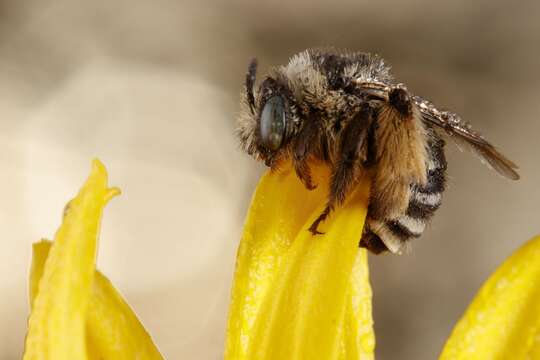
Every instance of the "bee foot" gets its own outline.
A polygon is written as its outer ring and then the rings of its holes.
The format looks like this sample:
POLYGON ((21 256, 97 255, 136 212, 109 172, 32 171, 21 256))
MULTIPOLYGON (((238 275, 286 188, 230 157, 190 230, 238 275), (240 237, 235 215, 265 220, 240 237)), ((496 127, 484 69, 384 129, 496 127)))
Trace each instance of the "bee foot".
POLYGON ((330 213, 332 208, 328 205, 324 210, 319 216, 313 223, 310 227, 309 230, 312 234, 313 235, 318 235, 325 234, 317 230, 320 223, 326 219, 330 213))
POLYGON ((309 230, 313 236, 318 235, 324 235, 324 233, 318 230, 317 229, 318 226, 315 224, 313 224, 309 229, 309 230))

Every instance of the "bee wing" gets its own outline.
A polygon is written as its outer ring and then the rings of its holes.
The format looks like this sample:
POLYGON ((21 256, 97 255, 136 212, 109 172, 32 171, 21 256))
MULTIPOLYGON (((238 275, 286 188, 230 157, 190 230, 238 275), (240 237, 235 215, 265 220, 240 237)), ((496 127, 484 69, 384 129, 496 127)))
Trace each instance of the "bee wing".
POLYGON ((513 180, 518 180, 520 177, 517 172, 518 166, 503 155, 491 144, 487 141, 478 133, 473 130, 469 124, 453 113, 445 111, 440 111, 430 102, 418 96, 414 96, 413 99, 420 111, 425 122, 434 126, 444 131, 448 137, 453 139, 458 146, 464 145, 475 153, 489 167, 493 169, 503 176, 513 180))

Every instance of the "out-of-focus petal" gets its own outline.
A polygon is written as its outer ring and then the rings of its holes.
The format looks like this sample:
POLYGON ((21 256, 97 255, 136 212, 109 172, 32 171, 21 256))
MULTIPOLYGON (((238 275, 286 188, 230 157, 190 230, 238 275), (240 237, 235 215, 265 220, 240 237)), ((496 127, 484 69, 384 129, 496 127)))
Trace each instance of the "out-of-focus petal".
MULTIPOLYGON (((86 316, 87 344, 87 350, 90 359, 162 359, 161 355, 148 334, 132 310, 107 278, 100 272, 96 270, 93 282, 86 316)), ((36 287, 31 284, 38 283, 52 243, 46 240, 34 244, 30 279, 31 289, 36 287)), ((37 292, 30 290, 30 302, 32 303, 37 292)))
POLYGON ((46 262, 50 249, 52 243, 49 241, 43 239, 43 240, 32 245, 32 259, 30 271, 29 282, 29 303, 32 310, 33 304, 39 290, 39 282, 42 277, 46 262))
POLYGON ((440 356, 440 360, 479 359, 540 359, 540 237, 535 237, 504 262, 482 287, 460 321, 456 325, 440 356))
MULTIPOLYGON (((40 359, 71 360, 86 359, 85 334, 85 320, 91 286, 94 275, 98 232, 103 208, 110 199, 119 193, 118 188, 109 188, 107 184, 107 174, 103 164, 95 160, 89 177, 78 194, 70 203, 62 224, 56 234, 54 244, 45 262, 42 276, 38 286, 38 292, 32 304, 32 311, 29 318, 25 346, 24 359, 40 359)), ((31 288, 35 295, 35 280, 31 288)))
POLYGON ((238 253, 227 332, 226 359, 360 359, 373 357, 374 345, 371 311, 371 291, 368 279, 367 256, 365 250, 357 248, 367 211, 369 187, 367 181, 360 184, 344 206, 340 207, 318 228, 326 234, 313 237, 307 229, 323 209, 326 201, 328 181, 328 171, 321 167, 313 168, 318 187, 315 191, 307 191, 290 168, 277 173, 267 173, 261 180, 252 199, 238 253))

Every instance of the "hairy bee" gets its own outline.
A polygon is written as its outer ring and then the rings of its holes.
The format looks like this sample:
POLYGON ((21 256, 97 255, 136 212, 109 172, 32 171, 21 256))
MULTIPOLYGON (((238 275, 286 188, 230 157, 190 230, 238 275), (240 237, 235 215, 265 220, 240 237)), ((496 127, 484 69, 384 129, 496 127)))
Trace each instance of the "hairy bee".
POLYGON ((297 175, 308 190, 315 188, 310 173, 310 161, 317 160, 325 163, 332 169, 326 208, 309 229, 314 234, 319 234, 318 225, 325 220, 334 208, 340 205, 365 171, 369 171, 372 177, 371 195, 366 224, 359 244, 374 253, 384 252, 401 253, 412 239, 421 236, 428 221, 441 204, 441 197, 445 187, 446 161, 444 151, 444 138, 448 137, 469 147, 488 165, 507 178, 518 180, 517 166, 500 153, 456 114, 438 109, 430 102, 409 92, 403 84, 396 83, 390 73, 390 68, 379 56, 358 52, 352 53, 329 50, 310 49, 293 56, 288 65, 275 68, 255 89, 256 59, 250 63, 242 98, 238 132, 243 148, 256 158, 264 161, 267 166, 275 169, 284 159, 291 159, 297 175))

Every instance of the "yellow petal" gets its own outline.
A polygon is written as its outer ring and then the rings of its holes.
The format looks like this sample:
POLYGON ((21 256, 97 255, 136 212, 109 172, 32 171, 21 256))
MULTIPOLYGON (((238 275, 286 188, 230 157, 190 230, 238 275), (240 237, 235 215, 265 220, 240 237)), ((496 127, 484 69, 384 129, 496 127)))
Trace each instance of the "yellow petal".
POLYGON ((123 299, 106 277, 97 271, 87 316, 87 324, 89 345, 100 355, 99 359, 115 359, 119 360, 144 359, 163 359, 151 338, 127 303, 123 299))
POLYGON ((504 262, 482 287, 460 321, 458 322, 446 344, 440 357, 442 360, 468 359, 540 359, 540 236, 529 242, 504 262))
POLYGON ((95 270, 95 262, 98 232, 103 208, 108 200, 120 191, 115 188, 109 189, 107 183, 107 174, 105 168, 99 161, 95 160, 92 167, 92 172, 77 196, 71 201, 62 224, 56 234, 54 244, 46 261, 28 322, 28 330, 25 343, 24 359, 40 359, 71 360, 86 359, 85 336, 85 321, 87 305, 95 270))
POLYGON ((50 248, 52 243, 49 241, 43 239, 43 240, 39 242, 32 245, 32 258, 29 281, 29 303, 32 310, 33 304, 38 293, 39 289, 39 281, 41 280, 50 248))
POLYGON ((344 206, 340 207, 319 229, 325 232, 324 236, 312 236, 307 229, 323 209, 326 200, 328 172, 323 167, 316 167, 313 174, 319 185, 315 191, 307 191, 290 168, 278 173, 268 173, 261 179, 253 198, 238 251, 236 269, 229 315, 225 359, 368 359, 373 357, 374 343, 371 313, 371 290, 369 286, 366 251, 358 248, 367 209, 369 187, 367 182, 362 183, 344 206))
MULTIPOLYGON (((87 348, 90 359, 162 359, 162 357, 146 331, 129 306, 115 289, 109 280, 100 272, 96 270, 86 316, 87 340, 87 348)), ((43 271, 43 267, 52 243, 48 241, 42 241, 33 245, 33 252, 31 272, 31 285, 38 282, 43 271)), ((30 290, 31 304, 37 292, 30 290)))

